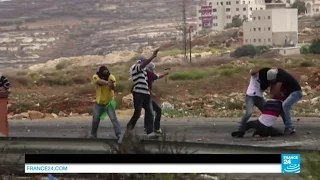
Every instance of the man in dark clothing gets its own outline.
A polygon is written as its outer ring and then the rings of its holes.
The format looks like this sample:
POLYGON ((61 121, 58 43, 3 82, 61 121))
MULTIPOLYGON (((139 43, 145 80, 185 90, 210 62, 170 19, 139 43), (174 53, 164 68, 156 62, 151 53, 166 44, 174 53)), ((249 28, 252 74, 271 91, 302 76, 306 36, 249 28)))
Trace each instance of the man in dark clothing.
POLYGON ((157 56, 159 49, 156 49, 153 53, 153 55, 148 59, 146 59, 142 57, 140 57, 139 61, 130 68, 130 79, 132 80, 133 84, 132 90, 133 98, 134 109, 134 113, 132 117, 129 122, 128 122, 126 131, 123 133, 119 139, 118 143, 122 143, 122 141, 127 131, 132 131, 134 128, 137 122, 140 117, 142 108, 146 109, 145 110, 145 114, 147 121, 146 120, 147 136, 149 138, 155 138, 159 136, 154 132, 153 120, 154 121, 153 113, 152 108, 152 101, 147 80, 147 72, 145 67, 157 56))
POLYGON ((262 68, 260 69, 251 69, 250 72, 251 77, 249 85, 247 89, 246 96, 246 112, 242 119, 241 118, 240 125, 237 131, 245 131, 245 125, 252 115, 254 106, 255 106, 261 111, 262 111, 265 101, 263 95, 264 91, 269 87, 269 82, 267 79, 267 71, 271 68, 262 68))
POLYGON ((283 107, 283 112, 281 115, 285 125, 285 131, 284 131, 287 135, 295 133, 295 128, 293 127, 291 118, 290 111, 293 105, 297 103, 303 96, 301 87, 297 80, 290 74, 286 71, 282 69, 278 68, 279 69, 270 69, 267 73, 267 80, 271 82, 270 93, 274 94, 275 96, 279 95, 283 93, 284 94, 286 98, 282 105, 283 107))
MULTIPOLYGON (((158 75, 154 73, 155 65, 154 63, 151 63, 147 65, 146 70, 147 68, 147 73, 149 90, 152 96, 155 97, 154 91, 153 93, 152 90, 152 85, 155 80, 160 79, 164 77, 169 74, 169 71, 167 70, 166 69, 164 73, 158 75)), ((154 129, 155 133, 159 134, 160 136, 162 133, 162 131, 160 127, 160 124, 162 112, 161 108, 153 99, 152 102, 153 109, 156 115, 155 118, 154 125, 154 129)), ((146 134, 146 130, 145 128, 145 132, 146 134)), ((145 121, 146 123, 146 120, 145 121)), ((146 125, 145 126, 146 128, 146 125)))

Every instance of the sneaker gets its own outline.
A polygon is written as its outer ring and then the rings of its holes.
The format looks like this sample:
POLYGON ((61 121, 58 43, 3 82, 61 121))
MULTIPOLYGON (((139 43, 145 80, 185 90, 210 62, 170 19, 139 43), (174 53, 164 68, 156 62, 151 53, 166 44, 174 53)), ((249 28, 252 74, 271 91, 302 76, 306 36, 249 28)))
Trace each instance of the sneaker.
POLYGON ((293 128, 287 128, 284 130, 284 134, 287 135, 291 135, 296 133, 295 129, 293 128))
POLYGON ((236 131, 231 133, 232 137, 236 137, 241 138, 244 136, 245 132, 240 131, 236 131))
POLYGON ((119 136, 118 140, 118 144, 121 144, 125 135, 127 131, 127 129, 125 129, 125 131, 119 136))
POLYGON ((147 135, 147 131, 148 130, 144 129, 144 135, 147 135))
POLYGON ((158 138, 159 136, 154 132, 147 134, 147 138, 152 139, 158 138))
POLYGON ((161 136, 162 134, 163 136, 163 133, 161 129, 157 129, 159 130, 155 130, 155 132, 156 134, 161 136))
POLYGON ((93 139, 97 139, 97 136, 95 135, 90 135, 90 137, 88 138, 93 139))

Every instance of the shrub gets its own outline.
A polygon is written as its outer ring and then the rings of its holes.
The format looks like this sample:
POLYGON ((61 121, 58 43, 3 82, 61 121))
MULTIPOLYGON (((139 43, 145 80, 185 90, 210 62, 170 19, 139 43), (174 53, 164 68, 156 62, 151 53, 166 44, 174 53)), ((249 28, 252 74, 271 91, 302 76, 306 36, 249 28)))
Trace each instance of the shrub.
POLYGON ((300 65, 302 67, 310 67, 314 65, 314 63, 312 61, 308 60, 301 62, 300 65))
POLYGON ((69 61, 65 59, 63 60, 61 60, 56 66, 56 70, 60 70, 64 69, 70 65, 70 61, 69 61))
POLYGON ((316 39, 312 40, 312 42, 310 46, 310 53, 316 54, 320 54, 320 39, 316 39))
POLYGON ((252 45, 245 45, 241 47, 238 47, 235 51, 231 53, 231 57, 235 57, 237 58, 241 57, 248 56, 252 58, 253 57, 257 54, 257 52, 256 48, 252 45))
POLYGON ((209 72, 208 71, 198 70, 191 70, 193 71, 183 72, 178 72, 174 73, 171 75, 169 77, 170 80, 195 80, 204 78, 208 76, 209 74, 209 72))
POLYGON ((306 54, 310 53, 310 45, 303 45, 302 47, 301 45, 300 52, 302 54, 306 54))
POLYGON ((259 55, 263 54, 269 51, 271 49, 267 46, 257 46, 255 47, 256 51, 256 54, 259 55))
POLYGON ((306 11, 306 5, 304 1, 296 0, 292 5, 291 7, 293 8, 297 8, 298 10, 298 14, 304 14, 306 11))
POLYGON ((242 23, 248 19, 242 19, 241 20, 240 15, 237 15, 232 17, 232 22, 227 24, 224 28, 227 29, 235 27, 240 27, 244 24, 242 23))

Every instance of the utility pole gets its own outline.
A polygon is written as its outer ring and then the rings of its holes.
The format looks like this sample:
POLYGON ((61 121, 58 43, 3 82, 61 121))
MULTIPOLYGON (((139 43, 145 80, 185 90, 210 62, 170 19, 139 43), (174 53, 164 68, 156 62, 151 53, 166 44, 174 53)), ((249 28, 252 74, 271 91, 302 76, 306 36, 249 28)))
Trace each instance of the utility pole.
POLYGON ((187 59, 187 30, 186 15, 186 0, 182 0, 182 27, 183 25, 182 30, 183 30, 182 39, 183 48, 184 52, 184 57, 186 61, 187 59))
POLYGON ((192 26, 190 26, 189 29, 189 51, 190 59, 189 60, 191 64, 192 54, 192 43, 191 45, 192 41, 192 37, 191 34, 192 30, 192 26))

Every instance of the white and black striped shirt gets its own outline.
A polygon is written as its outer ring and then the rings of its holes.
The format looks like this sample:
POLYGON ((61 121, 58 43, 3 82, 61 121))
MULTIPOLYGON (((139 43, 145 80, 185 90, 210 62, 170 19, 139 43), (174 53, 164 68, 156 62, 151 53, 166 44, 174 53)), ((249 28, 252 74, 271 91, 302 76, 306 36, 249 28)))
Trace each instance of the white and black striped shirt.
POLYGON ((3 88, 9 89, 10 88, 10 84, 8 80, 5 76, 0 76, 0 87, 5 87, 3 88))
POLYGON ((132 66, 131 72, 131 76, 133 83, 133 90, 131 91, 138 93, 146 94, 150 94, 147 81, 147 72, 145 68, 143 69, 140 68, 140 64, 136 64, 132 66))

